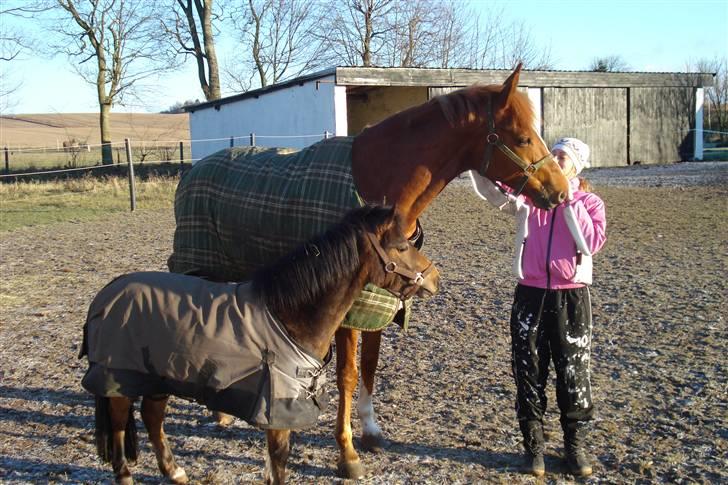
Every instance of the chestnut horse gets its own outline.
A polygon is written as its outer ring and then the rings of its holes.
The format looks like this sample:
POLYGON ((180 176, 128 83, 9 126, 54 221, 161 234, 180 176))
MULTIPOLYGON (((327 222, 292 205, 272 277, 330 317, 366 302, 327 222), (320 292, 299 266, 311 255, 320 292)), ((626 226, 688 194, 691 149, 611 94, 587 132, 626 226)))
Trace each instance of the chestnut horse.
MULTIPOLYGON (((450 181, 465 171, 476 170, 493 181, 503 182, 529 198, 536 207, 551 209, 566 199, 569 184, 534 126, 534 112, 528 97, 517 90, 521 65, 501 85, 472 86, 433 99, 426 103, 400 112, 364 130, 353 139, 351 150, 351 174, 357 193, 364 201, 396 203, 405 215, 404 228, 407 234, 417 233, 417 218, 450 181)), ((339 403, 335 435, 340 451, 338 462, 338 474, 349 479, 364 476, 364 469, 352 442, 351 419, 352 398, 358 379, 356 359, 358 339, 362 333, 361 380, 358 409, 362 425, 362 446, 375 451, 385 442, 376 421, 372 401, 382 330, 362 332, 343 327, 336 332, 337 376, 339 403)), ((206 231, 201 237, 212 242, 233 232, 229 212, 235 207, 252 206, 265 210, 259 197, 237 195, 201 180, 196 194, 199 213, 210 220, 197 220, 189 214, 176 212, 192 197, 188 189, 178 190, 175 203, 177 223, 174 258, 179 249, 180 224, 185 223, 188 230, 206 231), (213 205, 225 200, 228 205, 224 214, 215 214, 213 205)), ((258 238, 267 240, 279 238, 270 227, 274 224, 283 225, 267 216, 250 216, 244 221, 257 232, 258 238)), ((210 270, 200 273, 213 278, 223 278, 226 270, 243 267, 236 259, 241 251, 227 245, 218 260, 232 262, 222 264, 217 274, 210 270)), ((196 259, 217 257, 211 247, 193 247, 199 239, 196 235, 188 241, 185 263, 197 263, 196 259)), ((187 268, 170 264, 170 270, 185 272, 187 268)), ((241 176, 230 169, 229 177, 241 176)), ((215 176, 222 178, 226 175, 223 171, 215 176)), ((221 151, 226 161, 228 154, 221 151)), ((224 171, 218 167, 210 170, 224 171)))
POLYGON ((189 481, 184 469, 177 465, 162 427, 169 394, 200 400, 215 409, 237 410, 240 417, 267 429, 266 483, 284 483, 289 447, 290 428, 314 424, 320 408, 322 372, 334 333, 366 283, 373 283, 402 299, 436 293, 439 283, 438 270, 404 236, 399 215, 393 208, 367 206, 350 211, 342 222, 272 264, 257 271, 249 285, 206 282, 197 277, 167 273, 134 273, 117 278, 99 293, 89 309, 81 355, 88 355, 89 369, 82 382, 85 388, 96 395, 96 434, 99 456, 112 463, 116 482, 130 484, 133 478, 126 459, 136 460, 137 448, 133 409, 134 399, 143 395, 141 413, 162 474, 176 484, 189 481), (218 383, 233 370, 264 367, 271 366, 257 374, 247 372, 225 388, 201 387, 201 382, 218 383), (304 351, 303 366, 285 362, 304 351), (308 362, 313 362, 315 373, 302 375, 308 362), (270 384, 263 385, 251 375, 268 377, 270 384), (284 391, 292 378, 294 383, 291 394, 284 391), (273 327, 273 345, 267 340, 273 327), (201 381, 205 367, 209 380, 201 381), (258 412, 259 401, 268 402, 258 412), (295 380, 304 376, 304 384, 295 380), (218 322, 225 314, 226 323, 218 322))

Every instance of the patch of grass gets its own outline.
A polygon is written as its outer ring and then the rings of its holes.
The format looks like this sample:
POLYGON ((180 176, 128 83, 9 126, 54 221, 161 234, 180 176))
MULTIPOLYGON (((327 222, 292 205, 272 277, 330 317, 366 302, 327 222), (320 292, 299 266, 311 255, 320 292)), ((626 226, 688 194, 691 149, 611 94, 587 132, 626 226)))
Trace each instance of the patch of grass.
MULTIPOLYGON (((63 222, 92 220, 115 212, 130 211, 130 202, 128 182, 126 178, 117 176, 99 178, 89 176, 84 178, 45 182, 29 181, 21 181, 10 184, 0 184, 0 231, 8 231, 22 227, 63 222)), ((172 208, 178 177, 152 177, 145 180, 136 180, 136 210, 151 210, 172 208)))
POLYGON ((728 161, 728 147, 717 147, 715 148, 705 148, 703 154, 703 161, 728 161))

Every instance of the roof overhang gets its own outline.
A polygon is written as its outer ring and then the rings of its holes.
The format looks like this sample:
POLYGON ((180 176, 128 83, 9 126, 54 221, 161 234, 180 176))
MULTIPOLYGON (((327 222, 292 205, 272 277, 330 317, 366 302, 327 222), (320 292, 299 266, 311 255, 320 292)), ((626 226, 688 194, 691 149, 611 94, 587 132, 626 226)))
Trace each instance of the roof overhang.
MULTIPOLYGON (((231 96, 184 107, 187 112, 210 108, 218 109, 222 105, 250 98, 257 98, 271 92, 333 76, 336 85, 347 86, 415 86, 438 87, 462 87, 474 84, 501 84, 512 71, 503 69, 489 69, 485 70, 473 69, 374 67, 352 67, 338 66, 288 80, 283 82, 231 96)), ((519 85, 529 87, 706 87, 713 86, 714 73, 618 72, 570 71, 537 71, 523 70, 520 75, 519 85)))

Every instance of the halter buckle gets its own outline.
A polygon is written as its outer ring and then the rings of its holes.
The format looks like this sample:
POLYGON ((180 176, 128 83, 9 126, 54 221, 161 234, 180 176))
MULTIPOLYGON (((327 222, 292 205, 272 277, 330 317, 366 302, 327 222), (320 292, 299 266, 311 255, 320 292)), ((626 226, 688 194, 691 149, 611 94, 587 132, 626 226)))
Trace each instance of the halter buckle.
POLYGON ((414 284, 420 286, 424 283, 424 278, 422 274, 423 273, 418 272, 415 277, 413 281, 414 284))
POLYGON ((389 273, 394 272, 395 272, 397 267, 397 263, 393 261, 390 261, 386 263, 384 267, 385 271, 389 273))
POLYGON ((486 140, 488 144, 494 144, 498 142, 499 140, 499 136, 496 132, 492 132, 487 135, 486 140))

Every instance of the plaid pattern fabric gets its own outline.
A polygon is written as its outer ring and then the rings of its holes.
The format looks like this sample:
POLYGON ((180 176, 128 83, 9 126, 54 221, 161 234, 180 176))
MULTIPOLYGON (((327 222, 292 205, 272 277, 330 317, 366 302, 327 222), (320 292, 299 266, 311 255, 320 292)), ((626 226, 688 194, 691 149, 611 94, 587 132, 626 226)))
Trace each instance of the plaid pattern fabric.
MULTIPOLYGON (((351 172, 351 152, 353 137, 336 137, 319 142, 299 151, 289 149, 254 147, 236 147, 219 151, 196 163, 180 182, 175 197, 176 227, 172 254, 167 262, 171 272, 201 274, 216 281, 242 281, 248 279, 256 269, 271 263, 301 243, 322 232, 335 223, 350 209, 364 204, 356 190, 351 172)), ((378 330, 392 322, 399 309, 399 300, 384 290, 368 285, 346 318, 344 326, 364 330, 378 330)), ((409 319, 409 304, 403 314, 398 315, 398 323, 406 327, 409 319)))

